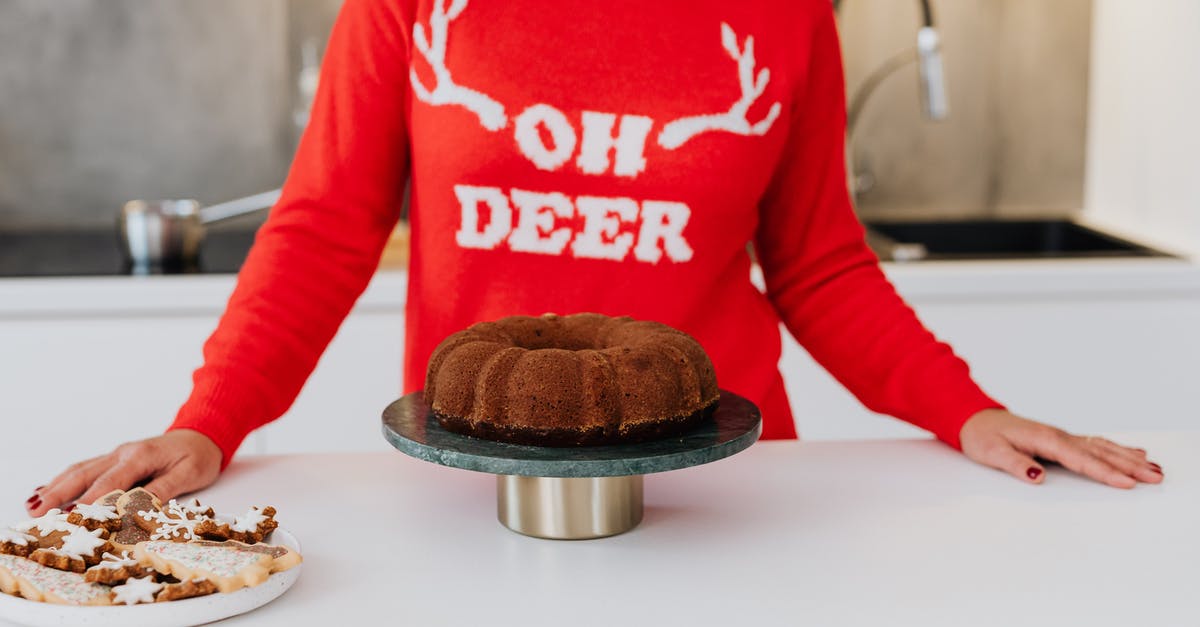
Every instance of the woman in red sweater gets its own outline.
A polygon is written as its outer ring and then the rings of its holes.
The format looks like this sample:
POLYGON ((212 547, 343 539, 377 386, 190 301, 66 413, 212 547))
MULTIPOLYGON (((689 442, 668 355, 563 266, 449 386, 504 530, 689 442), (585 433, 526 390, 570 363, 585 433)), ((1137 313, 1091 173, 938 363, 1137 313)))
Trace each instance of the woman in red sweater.
POLYGON ((588 311, 662 321, 693 334, 712 356, 721 385, 755 401, 764 413, 764 438, 797 437, 778 366, 780 321, 814 357, 870 408, 922 426, 972 459, 1036 484, 1043 480, 1042 457, 1118 488, 1162 481, 1161 469, 1140 450, 1068 433, 1012 415, 976 387, 964 362, 926 330, 884 277, 848 201, 843 161, 844 87, 834 18, 828 0, 676 3, 622 0, 547 3, 528 0, 348 0, 332 34, 310 127, 304 135, 280 201, 259 234, 220 324, 207 343, 192 393, 168 432, 73 466, 28 500, 33 515, 143 481, 163 499, 212 484, 249 432, 284 414, 372 274, 399 213, 405 181, 410 179, 412 244, 408 294, 405 389, 419 389, 432 348, 445 336, 474 322, 515 314, 588 311), (750 242, 766 279, 765 294, 751 284, 750 242))

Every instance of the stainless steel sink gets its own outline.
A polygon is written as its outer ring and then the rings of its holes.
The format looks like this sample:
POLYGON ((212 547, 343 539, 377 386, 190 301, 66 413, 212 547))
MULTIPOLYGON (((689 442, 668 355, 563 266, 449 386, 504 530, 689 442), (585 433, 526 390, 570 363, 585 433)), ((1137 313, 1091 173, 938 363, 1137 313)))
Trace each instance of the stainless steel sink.
POLYGON ((1097 257, 1171 257, 1166 253, 1066 220, 957 220, 953 221, 867 221, 868 242, 883 261, 906 261, 948 259, 1090 258, 1097 257))

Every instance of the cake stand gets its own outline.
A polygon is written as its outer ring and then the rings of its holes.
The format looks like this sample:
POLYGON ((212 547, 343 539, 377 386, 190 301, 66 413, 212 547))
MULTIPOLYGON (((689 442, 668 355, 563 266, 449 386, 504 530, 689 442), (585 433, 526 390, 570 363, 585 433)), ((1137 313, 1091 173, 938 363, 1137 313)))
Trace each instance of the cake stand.
POLYGON ((678 436, 631 444, 577 447, 545 447, 509 444, 452 433, 441 427, 419 391, 409 394, 392 403, 383 413, 383 435, 394 448, 415 458, 447 466, 497 475, 498 518, 507 528, 524 535, 549 539, 591 539, 619 534, 634 528, 643 518, 643 475, 691 467, 722 459, 748 448, 761 434, 761 415, 754 403, 723 389, 713 416, 678 436))

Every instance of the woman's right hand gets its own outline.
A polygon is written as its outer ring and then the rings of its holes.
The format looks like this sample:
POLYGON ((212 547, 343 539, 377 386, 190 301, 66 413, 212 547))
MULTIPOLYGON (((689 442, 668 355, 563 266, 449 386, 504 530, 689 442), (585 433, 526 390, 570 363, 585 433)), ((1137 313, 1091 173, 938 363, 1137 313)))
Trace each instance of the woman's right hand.
POLYGON ((45 486, 38 488, 25 504, 30 516, 40 516, 52 508, 64 508, 75 503, 90 503, 115 490, 127 490, 141 482, 145 482, 145 488, 164 501, 211 485, 219 476, 223 453, 212 440, 197 431, 178 429, 156 437, 121 445, 112 452, 71 466, 45 486))

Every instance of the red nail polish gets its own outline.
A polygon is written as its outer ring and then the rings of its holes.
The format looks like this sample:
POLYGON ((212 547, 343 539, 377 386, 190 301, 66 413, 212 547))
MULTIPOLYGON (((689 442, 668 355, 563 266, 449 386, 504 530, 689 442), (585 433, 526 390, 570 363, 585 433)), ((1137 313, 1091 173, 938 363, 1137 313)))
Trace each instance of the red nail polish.
POLYGON ((75 503, 70 503, 70 504, 63 507, 61 511, 68 513, 74 510, 77 504, 75 503))
POLYGON ((30 504, 30 509, 37 509, 41 507, 42 501, 40 497, 36 497, 30 504))
POLYGON ((35 494, 34 495, 28 498, 26 502, 28 503, 26 504, 32 504, 34 501, 39 499, 39 495, 35 494))
POLYGON ((1042 473, 1042 469, 1035 467, 1030 467, 1026 473, 1030 480, 1036 480, 1042 473))
POLYGON ((38 486, 36 489, 35 487, 35 492, 39 492, 47 486, 42 485, 44 486, 38 486))

